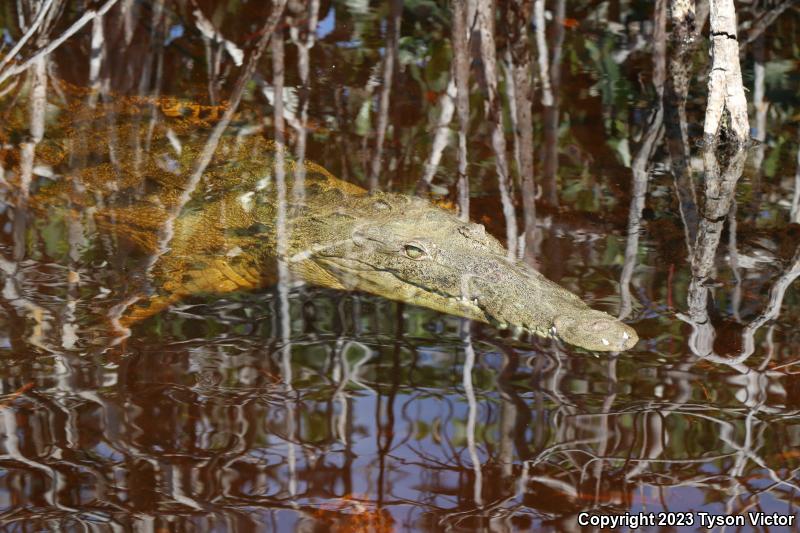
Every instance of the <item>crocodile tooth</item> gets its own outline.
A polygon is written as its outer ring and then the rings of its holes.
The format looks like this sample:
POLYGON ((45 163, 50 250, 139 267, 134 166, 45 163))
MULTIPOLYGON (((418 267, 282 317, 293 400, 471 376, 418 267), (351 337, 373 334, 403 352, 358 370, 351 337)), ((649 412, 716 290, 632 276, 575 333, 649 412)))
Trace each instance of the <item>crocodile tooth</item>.
POLYGON ((557 334, 557 330, 555 326, 551 326, 549 332, 552 336, 556 336, 557 334))
POLYGON ((627 332, 623 332, 623 340, 628 340, 630 338, 627 332))
POLYGON ((607 339, 603 338, 602 337, 601 341, 605 347, 610 345, 610 343, 607 339))

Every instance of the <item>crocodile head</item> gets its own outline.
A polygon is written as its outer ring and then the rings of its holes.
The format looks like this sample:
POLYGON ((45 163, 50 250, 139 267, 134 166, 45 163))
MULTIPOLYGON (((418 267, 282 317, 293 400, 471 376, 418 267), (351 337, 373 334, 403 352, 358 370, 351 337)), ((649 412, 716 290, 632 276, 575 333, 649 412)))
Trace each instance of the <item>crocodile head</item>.
POLYGON ((343 288, 363 291, 516 330, 520 329, 543 336, 554 335, 568 343, 594 351, 619 351, 631 348, 639 339, 634 330, 610 315, 590 308, 576 296, 523 263, 507 259, 507 250, 480 225, 462 221, 450 212, 433 206, 426 201, 401 195, 378 193, 350 199, 328 217, 323 217, 318 232, 329 234, 328 243, 305 256, 343 288))

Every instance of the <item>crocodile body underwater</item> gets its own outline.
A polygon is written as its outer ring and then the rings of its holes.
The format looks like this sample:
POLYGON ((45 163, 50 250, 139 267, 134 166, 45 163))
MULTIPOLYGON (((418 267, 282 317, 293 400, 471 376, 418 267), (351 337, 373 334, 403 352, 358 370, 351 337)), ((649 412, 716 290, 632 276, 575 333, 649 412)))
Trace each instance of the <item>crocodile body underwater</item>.
POLYGON ((361 291, 454 315, 545 336, 555 336, 570 344, 594 351, 619 351, 629 349, 639 340, 635 330, 608 314, 590 308, 578 297, 521 262, 507 259, 507 250, 480 225, 461 221, 455 214, 419 198, 393 193, 371 192, 337 179, 315 163, 297 164, 287 158, 282 173, 276 172, 276 149, 258 136, 223 138, 197 181, 190 182, 204 143, 185 142, 158 127, 148 151, 128 154, 123 147, 133 144, 122 130, 117 130, 114 159, 97 157, 101 145, 108 151, 108 135, 101 130, 63 147, 73 161, 82 157, 86 165, 36 194, 44 210, 57 198, 72 197, 70 203, 88 209, 97 227, 133 242, 153 258, 149 271, 150 293, 125 309, 118 322, 127 327, 191 295, 249 290, 274 284, 277 260, 282 261, 293 280, 335 289, 361 291), (112 193, 117 198, 127 198, 127 202, 96 202, 112 193), (136 164, 119 162, 136 158, 136 164))

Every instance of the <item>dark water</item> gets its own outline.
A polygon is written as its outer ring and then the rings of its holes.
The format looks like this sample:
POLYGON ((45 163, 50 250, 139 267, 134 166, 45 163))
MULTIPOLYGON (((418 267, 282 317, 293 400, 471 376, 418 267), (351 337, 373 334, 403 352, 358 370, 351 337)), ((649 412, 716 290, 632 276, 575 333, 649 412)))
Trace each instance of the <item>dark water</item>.
MULTIPOLYGON (((286 310, 275 288, 221 297, 196 297, 136 325, 125 340, 112 334, 103 318, 142 277, 142 258, 64 210, 29 210, 13 193, 29 132, 33 77, 24 75, 3 99, 2 164, 10 188, 0 187, 0 250, 2 257, 0 312, 0 521, 7 530, 275 531, 578 530, 578 515, 681 512, 649 530, 700 529, 702 514, 733 516, 762 512, 797 517, 800 494, 800 295, 794 282, 800 271, 798 136, 797 11, 788 10, 741 56, 754 136, 764 141, 750 149, 724 216, 700 225, 720 238, 698 244, 712 253, 705 277, 693 272, 670 152, 655 118, 661 93, 653 85, 652 6, 622 2, 568 2, 565 18, 547 21, 558 131, 549 143, 539 85, 533 96, 536 178, 545 193, 538 199, 536 259, 539 270, 597 308, 625 318, 642 339, 630 352, 598 355, 543 339, 516 341, 492 327, 372 296, 303 286, 291 289, 286 310), (650 154, 641 148, 651 134, 656 139, 650 154), (547 159, 558 164, 554 174, 543 168, 547 159), (636 181, 647 187, 637 204, 636 181)), ((65 129, 77 88, 101 87, 100 102, 164 95, 210 106, 228 98, 238 75, 236 45, 249 53, 269 12, 259 3, 120 2, 104 17, 100 64, 92 71, 91 23, 48 57, 47 119, 42 142, 34 143, 32 191, 80 172, 88 161, 75 156, 48 163, 47 140, 81 134, 65 129), (194 11, 198 8, 229 44, 202 35, 194 11)), ((322 2, 310 59, 310 85, 304 92, 289 29, 309 24, 301 9, 284 22, 286 81, 294 118, 308 100, 307 157, 350 182, 366 185, 374 149, 389 6, 356 1, 322 2)), ((407 2, 404 9, 379 187, 412 195, 429 155, 450 66, 449 12, 434 2, 407 2)), ((469 150, 473 218, 501 239, 505 233, 481 88, 473 65, 469 150)), ((247 89, 232 128, 274 128, 269 52, 247 89)), ((707 44, 697 47, 687 107, 689 138, 702 132, 707 44)), ((433 178, 433 196, 453 192, 458 168, 453 138, 433 178)), ((693 140, 691 170, 701 208, 711 176, 693 140)), ((81 15, 70 5, 50 27, 53 39, 81 15)), ((21 34, 13 6, 0 15, 12 44, 21 34)), ((296 151, 300 133, 290 125, 285 129, 290 151, 296 151)), ((759 5, 742 7, 742 21, 757 20, 759 5)), ((503 58, 503 33, 498 31, 498 58, 503 58)), ((198 137, 211 129, 197 120, 198 137)), ((506 126, 510 160, 513 130, 506 126)))

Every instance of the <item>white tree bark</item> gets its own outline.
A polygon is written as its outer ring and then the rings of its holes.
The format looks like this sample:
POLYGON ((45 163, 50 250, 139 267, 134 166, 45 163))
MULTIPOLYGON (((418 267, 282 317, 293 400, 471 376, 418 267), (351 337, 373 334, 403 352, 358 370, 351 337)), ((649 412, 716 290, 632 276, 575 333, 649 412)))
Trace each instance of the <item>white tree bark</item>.
POLYGON ((48 0, 45 4, 40 7, 34 20, 13 48, 4 56, 0 60, 0 68, 4 66, 16 56, 21 51, 23 47, 34 34, 38 31, 41 26, 53 4, 53 0, 48 0))
POLYGON ((450 135, 450 126, 454 113, 455 109, 456 87, 455 80, 451 77, 446 89, 439 99, 440 111, 440 115, 436 125, 436 129, 430 155, 425 164, 423 176, 423 181, 430 185, 438 168, 444 149, 447 147, 450 135))
POLYGON ((498 179, 498 184, 504 217, 506 221, 506 230, 508 254, 509 258, 515 258, 518 238, 516 216, 511 193, 511 184, 509 178, 509 171, 506 153, 506 143, 502 120, 502 108, 497 88, 498 84, 496 66, 496 52, 494 34, 494 6, 492 0, 481 0, 478 5, 477 18, 477 24, 480 35, 480 49, 483 66, 487 92, 487 97, 485 101, 486 117, 492 124, 492 145, 495 155, 495 163, 498 179))
POLYGON ((538 53, 538 63, 542 88, 542 104, 545 106, 552 106, 554 102, 549 73, 549 55, 547 43, 545 36, 545 31, 544 0, 535 0, 533 14, 534 18, 536 42, 538 53))
POLYGON ((109 81, 107 77, 102 78, 102 71, 106 56, 104 27, 103 25, 104 17, 96 14, 92 22, 89 73, 89 84, 91 91, 88 100, 89 106, 93 108, 96 104, 101 92, 104 94, 108 92, 109 88, 109 81))
POLYGON ((454 52, 453 78, 456 88, 456 95, 455 102, 459 125, 458 130, 458 175, 457 190, 459 213, 460 218, 465 221, 469 220, 470 189, 467 173, 468 160, 467 143, 467 137, 469 126, 469 58, 470 28, 471 20, 469 16, 472 2, 458 0, 454 2, 453 15, 453 35, 452 39, 454 52))
POLYGON ((743 145, 749 139, 749 124, 747 112, 747 102, 744 91, 739 60, 739 44, 737 38, 736 15, 733 0, 710 0, 710 11, 712 66, 708 83, 709 93, 704 128, 704 140, 708 143, 714 143, 717 139, 724 111, 727 110, 730 116, 730 127, 735 141, 743 145))

